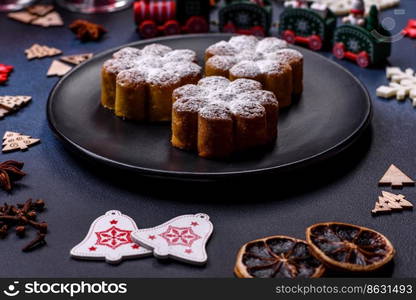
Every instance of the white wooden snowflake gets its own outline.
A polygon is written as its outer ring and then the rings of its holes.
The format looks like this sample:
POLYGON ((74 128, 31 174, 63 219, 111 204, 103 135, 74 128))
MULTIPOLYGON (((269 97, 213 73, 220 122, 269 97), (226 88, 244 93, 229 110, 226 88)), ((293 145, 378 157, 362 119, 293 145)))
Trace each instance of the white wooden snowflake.
POLYGON ((390 81, 389 86, 380 86, 376 91, 377 96, 384 98, 396 97, 397 100, 402 101, 409 97, 412 101, 414 107, 416 107, 416 75, 413 69, 409 68, 404 71, 397 67, 387 67, 386 72, 386 76, 390 81))
MULTIPOLYGON (((325 4, 336 14, 339 15, 345 15, 349 13, 352 6, 353 0, 315 0, 314 2, 325 4)), ((379 9, 380 10, 387 9, 396 6, 400 3, 400 0, 365 0, 366 12, 368 13, 370 8, 372 5, 376 5, 379 9)))

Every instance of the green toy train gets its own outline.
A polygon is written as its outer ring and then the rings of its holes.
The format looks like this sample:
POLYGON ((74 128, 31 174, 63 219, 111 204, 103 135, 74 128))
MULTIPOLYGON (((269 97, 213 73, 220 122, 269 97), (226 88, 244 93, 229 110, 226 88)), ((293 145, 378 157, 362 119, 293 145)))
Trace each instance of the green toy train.
POLYGON ((227 0, 223 6, 219 9, 219 28, 221 32, 244 34, 259 36, 266 36, 269 32, 272 20, 272 3, 268 0, 227 0))
POLYGON ((372 6, 368 17, 362 17, 362 25, 357 25, 347 24, 336 26, 337 21, 335 16, 328 8, 324 11, 317 11, 310 8, 286 8, 280 16, 279 31, 280 36, 288 42, 293 44, 296 43, 307 45, 311 50, 317 51, 326 48, 332 47, 332 51, 335 57, 339 59, 347 59, 355 61, 361 67, 365 67, 379 63, 389 57, 391 52, 390 33, 381 26, 378 19, 378 10, 376 6, 372 6))
POLYGON ((329 10, 320 14, 318 12, 308 8, 286 8, 280 16, 279 31, 281 37, 290 43, 295 44, 293 43, 305 44, 312 50, 316 51, 320 50, 325 46, 329 45, 332 39, 333 33, 335 29, 337 20, 335 15, 329 10))

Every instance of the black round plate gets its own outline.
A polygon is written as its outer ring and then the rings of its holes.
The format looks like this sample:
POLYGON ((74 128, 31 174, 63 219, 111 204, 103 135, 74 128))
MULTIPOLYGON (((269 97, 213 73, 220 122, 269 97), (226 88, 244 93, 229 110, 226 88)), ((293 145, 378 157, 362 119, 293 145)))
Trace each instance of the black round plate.
MULTIPOLYGON (((356 140, 370 122, 371 114, 371 101, 365 88, 353 75, 337 64, 317 54, 302 48, 296 48, 303 53, 305 62, 304 83, 304 92, 301 99, 287 110, 282 112, 279 121, 279 137, 275 147, 264 152, 239 155, 223 162, 201 158, 194 153, 186 152, 173 148, 170 143, 170 124, 138 123, 124 121, 116 117, 109 111, 100 106, 100 67, 121 46, 97 55, 85 63, 75 68, 60 81, 51 92, 48 103, 48 117, 51 128, 63 141, 74 149, 95 160, 114 166, 133 170, 143 174, 167 177, 193 179, 217 179, 223 177, 264 173, 271 171, 280 171, 313 163, 337 154, 356 140)), ((186 48, 195 50, 198 54, 200 63, 202 63, 205 49, 210 45, 221 40, 229 40, 230 34, 205 34, 170 37, 135 42, 127 46, 141 47, 156 42, 167 45, 175 49, 186 48)))

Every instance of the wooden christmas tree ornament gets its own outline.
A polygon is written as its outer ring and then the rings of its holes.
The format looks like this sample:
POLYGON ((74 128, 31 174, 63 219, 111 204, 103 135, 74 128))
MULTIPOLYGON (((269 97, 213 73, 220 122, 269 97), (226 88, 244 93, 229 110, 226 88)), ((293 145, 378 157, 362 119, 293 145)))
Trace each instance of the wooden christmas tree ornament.
POLYGON ((32 138, 29 136, 14 132, 8 131, 5 132, 3 139, 3 147, 2 151, 5 152, 9 152, 21 149, 23 151, 28 149, 28 147, 38 143, 40 142, 40 139, 36 139, 32 138))
POLYGON ((46 46, 46 45, 33 44, 30 48, 26 49, 25 52, 27 59, 30 60, 34 58, 41 58, 45 57, 54 56, 62 53, 62 51, 56 48, 46 46))
POLYGON ((47 73, 47 76, 62 76, 64 75, 72 69, 72 67, 57 60, 53 60, 53 61, 47 73))
POLYGON ((91 53, 84 53, 82 54, 81 54, 65 56, 60 57, 61 62, 62 61, 76 65, 77 65, 91 58, 94 55, 91 53))
POLYGON ((42 17, 39 17, 32 21, 31 23, 32 25, 36 25, 44 27, 61 26, 65 25, 64 24, 61 17, 57 12, 54 11, 42 17))
POLYGON ((3 116, 7 114, 18 110, 23 106, 30 102, 32 98, 29 96, 0 96, 0 118, 5 117, 3 116))
POLYGON ((397 211, 401 211, 405 209, 412 209, 413 207, 412 203, 405 199, 405 196, 400 194, 399 195, 384 191, 382 191, 382 196, 379 196, 374 208, 371 212, 374 214, 384 213, 388 212, 397 211))
POLYGON ((54 10, 54 6, 52 5, 34 5, 29 7, 28 6, 27 11, 30 13, 39 16, 44 16, 54 10))
POLYGON ((381 186, 390 186, 393 188, 401 188, 405 185, 413 186, 415 183, 412 179, 405 174, 393 164, 392 164, 382 178, 380 179, 379 184, 381 186))
POLYGON ((377 201, 374 208, 371 212, 373 213, 371 214, 375 214, 386 213, 391 212, 391 209, 387 206, 383 204, 381 204, 377 201))
POLYGON ((397 195, 386 191, 382 191, 382 193, 383 197, 391 200, 392 201, 393 201, 405 209, 407 208, 409 209, 413 208, 413 204, 407 200, 406 200, 404 195, 401 194, 397 195))
POLYGON ((8 13, 7 16, 12 19, 17 21, 29 24, 30 23, 39 17, 30 13, 26 11, 19 11, 21 12, 16 12, 8 13))

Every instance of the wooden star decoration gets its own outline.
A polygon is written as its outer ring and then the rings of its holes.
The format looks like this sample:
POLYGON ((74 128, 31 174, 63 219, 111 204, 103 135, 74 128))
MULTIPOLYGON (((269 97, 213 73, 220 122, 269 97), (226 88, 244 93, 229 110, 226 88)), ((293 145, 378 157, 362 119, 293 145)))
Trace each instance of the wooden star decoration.
POLYGON ((8 131, 6 131, 3 138, 3 147, 2 151, 5 152, 9 152, 21 149, 20 150, 24 151, 27 150, 29 146, 31 146, 40 142, 40 139, 31 138, 30 136, 24 135, 23 135, 19 133, 8 131))

